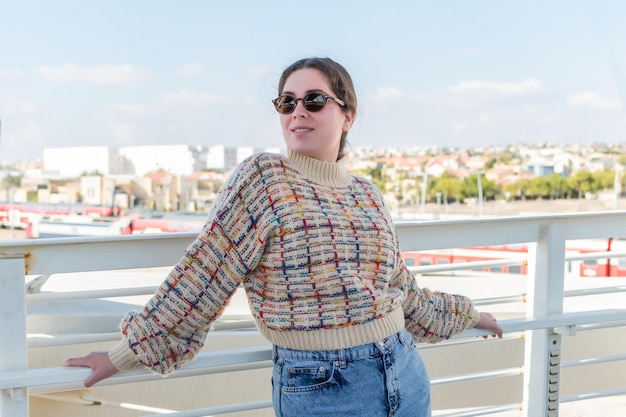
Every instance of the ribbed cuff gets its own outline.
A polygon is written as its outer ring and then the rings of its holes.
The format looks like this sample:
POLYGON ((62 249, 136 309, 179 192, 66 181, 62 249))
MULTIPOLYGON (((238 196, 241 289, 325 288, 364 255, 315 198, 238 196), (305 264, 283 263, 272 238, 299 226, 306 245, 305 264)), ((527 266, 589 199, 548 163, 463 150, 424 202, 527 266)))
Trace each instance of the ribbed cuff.
POLYGON ((117 370, 122 372, 126 371, 130 371, 134 369, 139 363, 135 356, 134 352, 128 347, 128 343, 124 338, 120 343, 109 351, 108 355, 110 360, 117 370))
POLYGON ((479 311, 476 310, 476 308, 472 308, 471 314, 472 320, 470 325, 469 328, 473 328, 478 324, 480 319, 480 315, 479 311))

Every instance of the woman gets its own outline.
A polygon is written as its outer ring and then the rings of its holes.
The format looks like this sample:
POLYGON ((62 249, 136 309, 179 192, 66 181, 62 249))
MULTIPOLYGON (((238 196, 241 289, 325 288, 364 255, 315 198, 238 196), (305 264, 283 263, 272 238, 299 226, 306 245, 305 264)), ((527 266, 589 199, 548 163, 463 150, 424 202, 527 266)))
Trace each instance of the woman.
POLYGON ((419 288, 414 276, 408 271, 400 251, 391 218, 379 191, 367 180, 353 176, 346 170, 344 152, 347 134, 355 119, 357 103, 354 87, 347 70, 329 58, 311 58, 297 61, 284 71, 279 81, 278 96, 273 102, 279 116, 289 156, 261 153, 243 161, 222 189, 202 231, 142 311, 128 313, 121 322, 123 341, 109 352, 93 352, 85 357, 70 359, 64 365, 90 367, 94 371, 85 382, 86 388, 120 371, 132 370, 139 362, 158 374, 169 374, 193 358, 202 347, 207 333, 237 288, 243 284, 259 331, 274 345, 273 398, 276 416, 328 416, 332 415, 395 416, 430 416, 430 389, 428 377, 412 337, 434 344, 474 326, 501 337, 502 330, 490 313, 478 313, 470 299, 419 288))

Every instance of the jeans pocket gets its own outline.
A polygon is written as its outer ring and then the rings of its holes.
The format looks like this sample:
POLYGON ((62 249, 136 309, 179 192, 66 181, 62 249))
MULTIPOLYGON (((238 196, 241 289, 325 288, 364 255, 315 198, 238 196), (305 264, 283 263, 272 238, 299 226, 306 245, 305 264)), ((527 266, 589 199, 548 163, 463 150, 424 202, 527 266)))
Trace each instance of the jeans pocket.
POLYGON ((322 389, 333 382, 335 371, 335 365, 333 361, 307 360, 285 360, 284 364, 280 372, 281 376, 280 381, 282 392, 304 392, 322 389))

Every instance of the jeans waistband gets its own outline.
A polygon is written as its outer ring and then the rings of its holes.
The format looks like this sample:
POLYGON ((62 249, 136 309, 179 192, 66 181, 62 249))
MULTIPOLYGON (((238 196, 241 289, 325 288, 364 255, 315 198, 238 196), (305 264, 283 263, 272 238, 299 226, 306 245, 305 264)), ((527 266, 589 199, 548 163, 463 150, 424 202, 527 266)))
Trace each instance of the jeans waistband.
POLYGON ((273 345, 273 354, 274 358, 278 357, 288 359, 326 360, 337 360, 352 359, 365 356, 381 355, 383 350, 389 350, 395 343, 408 344, 412 336, 405 330, 399 332, 380 341, 344 349, 332 350, 317 350, 313 351, 303 350, 294 350, 273 345))

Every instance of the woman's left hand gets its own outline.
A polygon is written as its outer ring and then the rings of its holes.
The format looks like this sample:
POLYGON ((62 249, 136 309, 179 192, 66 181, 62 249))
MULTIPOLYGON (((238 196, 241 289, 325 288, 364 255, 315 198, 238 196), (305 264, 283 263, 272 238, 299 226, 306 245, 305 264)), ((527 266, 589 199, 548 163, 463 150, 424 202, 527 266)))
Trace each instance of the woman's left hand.
MULTIPOLYGON (((485 330, 492 332, 492 336, 495 337, 502 338, 503 330, 498 324, 496 318, 490 313, 485 312, 481 312, 480 315, 479 321, 475 328, 485 330)), ((489 336, 484 336, 482 337, 486 338, 489 336)))

